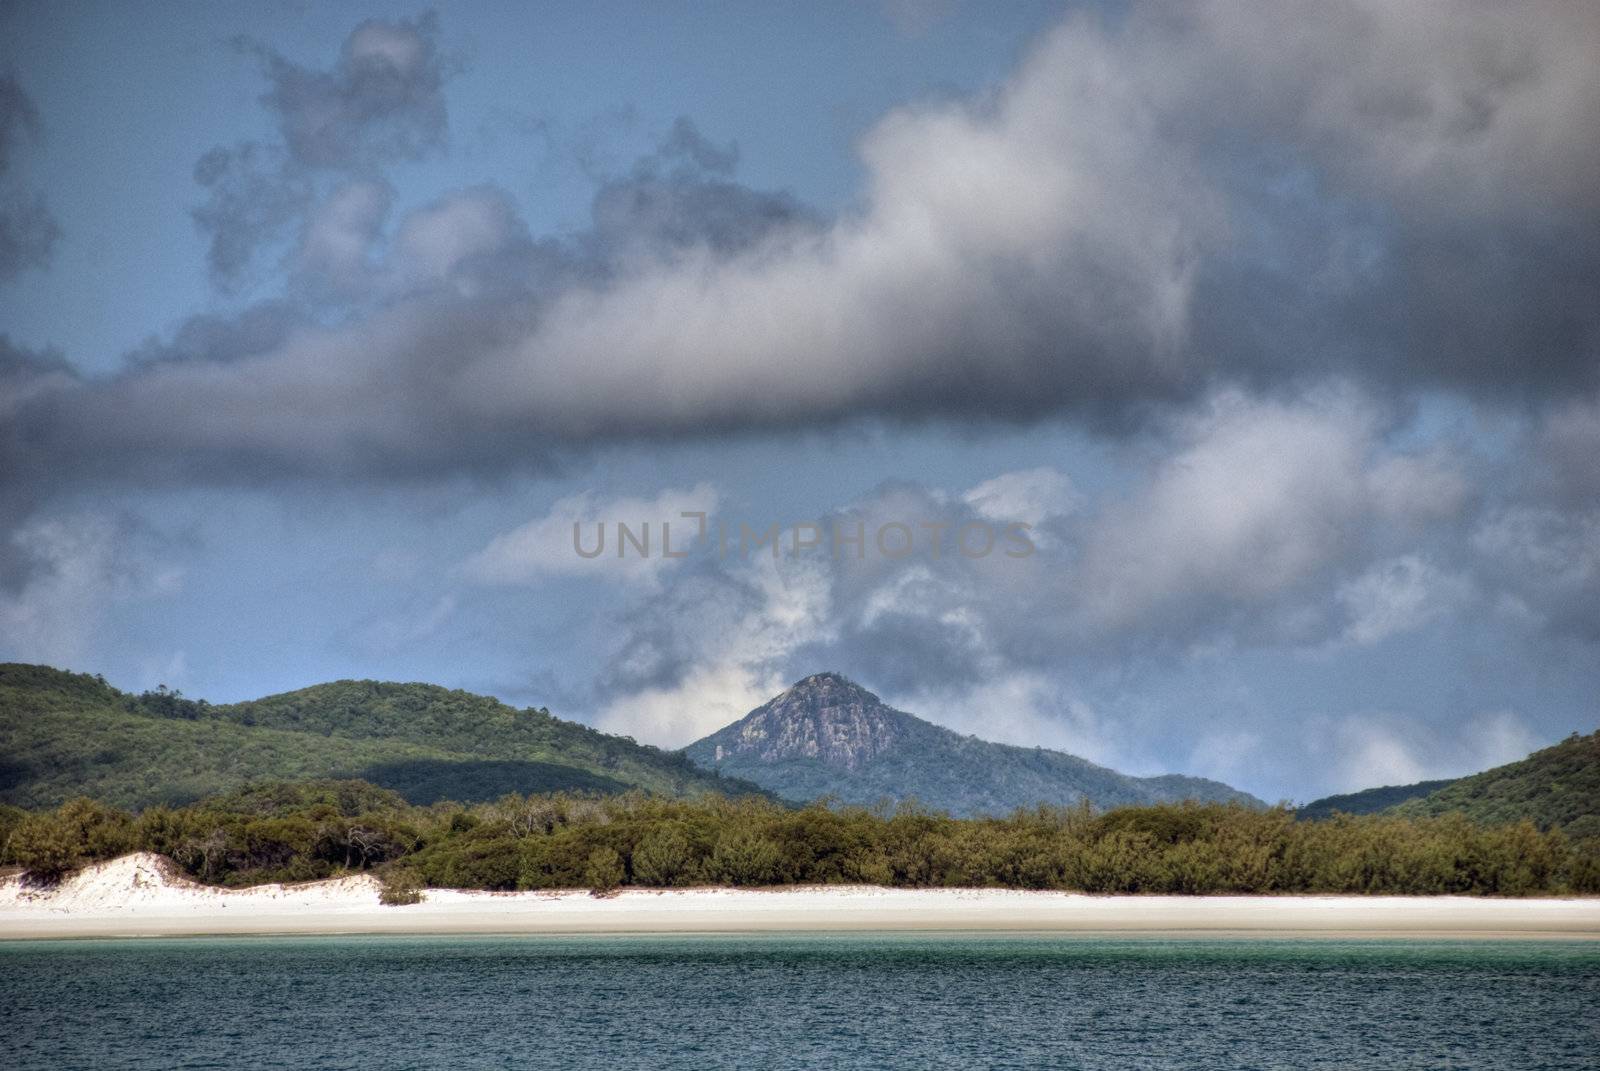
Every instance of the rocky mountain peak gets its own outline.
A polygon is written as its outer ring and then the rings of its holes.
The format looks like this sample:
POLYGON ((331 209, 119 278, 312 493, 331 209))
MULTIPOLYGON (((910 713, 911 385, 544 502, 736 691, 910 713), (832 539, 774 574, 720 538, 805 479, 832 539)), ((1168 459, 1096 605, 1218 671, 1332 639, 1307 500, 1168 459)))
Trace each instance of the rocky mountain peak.
POLYGON ((885 706, 877 696, 837 673, 825 672, 809 676, 710 739, 715 746, 713 762, 737 755, 767 763, 802 758, 819 760, 849 770, 889 750, 902 735, 907 716, 885 706))
POLYGON ((1187 799, 1241 802, 1255 807, 1260 801, 1217 782, 1174 775, 1149 778, 1130 777, 1068 753, 996 743, 962 735, 886 705, 875 695, 836 672, 823 672, 804 678, 737 721, 687 746, 685 754, 695 764, 758 783, 782 798, 799 802, 827 797, 849 804, 869 805, 908 798, 955 815, 1004 815, 1020 807, 1075 805, 1086 799, 1097 808, 1187 799))
POLYGON ((770 702, 777 702, 785 700, 813 702, 854 701, 881 704, 879 697, 839 673, 832 671, 825 671, 803 678, 770 702))

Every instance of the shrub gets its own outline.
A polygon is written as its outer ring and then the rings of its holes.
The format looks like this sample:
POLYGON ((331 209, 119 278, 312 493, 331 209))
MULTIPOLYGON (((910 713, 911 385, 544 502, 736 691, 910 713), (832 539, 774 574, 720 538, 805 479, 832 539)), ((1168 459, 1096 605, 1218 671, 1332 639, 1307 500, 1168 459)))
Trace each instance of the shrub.
POLYGON ((422 902, 424 898, 422 877, 416 870, 406 867, 398 867, 387 870, 381 877, 380 903, 389 906, 404 906, 422 902))
POLYGON ((744 830, 735 830, 718 837, 709 862, 709 878, 735 885, 765 885, 774 883, 777 879, 780 862, 779 850, 771 840, 760 834, 744 830))
POLYGON ((647 831, 632 854, 633 874, 638 883, 660 887, 689 884, 696 875, 696 862, 687 837, 675 824, 647 831))
POLYGON ((10 838, 10 856, 24 870, 25 876, 31 883, 53 884, 81 866, 82 860, 72 831, 54 814, 29 815, 17 825, 10 838))
POLYGON ((610 847, 600 847, 593 850, 588 857, 584 870, 584 884, 588 886, 593 896, 603 896, 615 891, 622 883, 625 877, 625 870, 621 855, 610 847))
POLYGON ((22 867, 31 881, 48 883, 56 882, 88 861, 111 858, 131 851, 135 843, 132 817, 95 801, 81 798, 68 801, 52 813, 25 816, 14 828, 9 838, 9 856, 22 867))

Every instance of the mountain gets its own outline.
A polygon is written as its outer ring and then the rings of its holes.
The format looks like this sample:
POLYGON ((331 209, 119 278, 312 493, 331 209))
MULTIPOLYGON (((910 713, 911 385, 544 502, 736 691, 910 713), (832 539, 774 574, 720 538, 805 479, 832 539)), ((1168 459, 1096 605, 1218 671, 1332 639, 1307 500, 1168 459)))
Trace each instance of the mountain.
POLYGON ((1327 819, 1336 812, 1355 815, 1378 813, 1409 800, 1426 796, 1455 783, 1454 779, 1423 781, 1409 785, 1377 787, 1346 794, 1331 795, 1301 806, 1296 811, 1296 816, 1303 820, 1327 819))
POLYGON ((1191 799, 1260 805, 1260 800, 1218 782, 1175 775, 1147 778, 1130 777, 1066 753, 994 743, 959 734, 883 704, 877 696, 835 673, 823 673, 808 677, 738 721, 688 746, 685 753, 699 766, 756 783, 784 798, 801 802, 828 795, 846 803, 863 804, 910 799, 957 816, 1002 814, 1041 803, 1068 805, 1083 799, 1098 807, 1191 799))
POLYGON ((397 791, 412 802, 489 800, 509 792, 643 790, 657 795, 688 796, 711 790, 735 795, 762 791, 753 785, 725 779, 692 766, 681 753, 667 752, 553 717, 543 709, 515 709, 491 698, 425 684, 341 681, 234 705, 215 705, 163 691, 135 695, 121 692, 99 678, 35 665, 0 664, 0 802, 29 807, 52 806, 72 796, 87 795, 124 808, 185 802, 264 780, 354 777, 397 791))
POLYGON ((1600 837, 1600 730, 1586 736, 1572 735, 1561 742, 1518 761, 1455 781, 1440 790, 1391 808, 1388 813, 1412 817, 1460 811, 1478 823, 1495 824, 1528 819, 1541 829, 1559 828, 1572 837, 1600 837))

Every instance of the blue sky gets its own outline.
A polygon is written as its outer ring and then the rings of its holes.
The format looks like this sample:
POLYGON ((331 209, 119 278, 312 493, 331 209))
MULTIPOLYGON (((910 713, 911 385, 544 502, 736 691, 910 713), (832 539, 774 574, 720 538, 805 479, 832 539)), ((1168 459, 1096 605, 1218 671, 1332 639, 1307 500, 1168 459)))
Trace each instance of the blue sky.
POLYGON ((340 677, 420 679, 483 691, 673 747, 716 729, 800 675, 838 668, 903 707, 968 733, 1066 749, 1138 774, 1172 770, 1214 776, 1273 799, 1477 770, 1595 725, 1600 666, 1600 329, 1592 298, 1600 279, 1594 12, 1572 4, 1535 26, 1484 5, 1454 18, 1369 5, 987 5, 899 0, 778 10, 736 5, 463 5, 444 10, 366 5, 10 5, 0 21, 0 653, 228 701, 340 677), (924 553, 852 563, 813 555, 583 565, 560 536, 574 524, 671 519, 686 502, 728 522, 1031 523, 1038 553, 1016 562, 924 553))

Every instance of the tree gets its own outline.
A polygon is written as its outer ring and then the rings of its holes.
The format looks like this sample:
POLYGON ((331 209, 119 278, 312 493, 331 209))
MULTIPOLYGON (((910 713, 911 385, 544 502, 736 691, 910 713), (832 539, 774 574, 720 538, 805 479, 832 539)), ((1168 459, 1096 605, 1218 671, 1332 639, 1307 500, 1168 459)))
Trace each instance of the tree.
POLYGON ((44 884, 54 884, 81 865, 77 839, 68 825, 53 814, 29 815, 19 823, 10 837, 10 857, 23 868, 28 881, 44 884))
POLYGON ((769 838, 749 830, 737 830, 720 835, 709 862, 710 878, 736 885, 762 885, 774 883, 777 879, 781 860, 778 848, 769 838))
POLYGON ((621 885, 625 877, 625 871, 622 857, 614 849, 607 847, 598 847, 591 852, 585 865, 584 880, 594 896, 602 896, 614 891, 621 885))
POLYGON ((642 884, 665 887, 686 884, 692 879, 696 861, 693 856, 687 837, 675 826, 666 826, 648 831, 634 850, 632 858, 634 877, 642 884))

